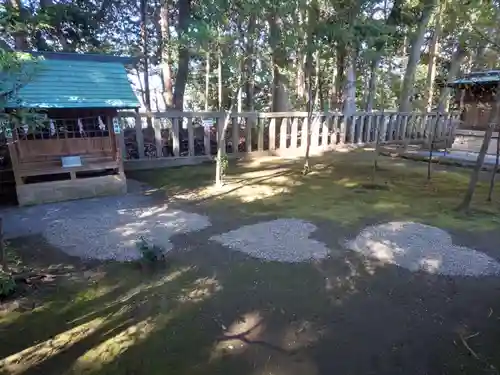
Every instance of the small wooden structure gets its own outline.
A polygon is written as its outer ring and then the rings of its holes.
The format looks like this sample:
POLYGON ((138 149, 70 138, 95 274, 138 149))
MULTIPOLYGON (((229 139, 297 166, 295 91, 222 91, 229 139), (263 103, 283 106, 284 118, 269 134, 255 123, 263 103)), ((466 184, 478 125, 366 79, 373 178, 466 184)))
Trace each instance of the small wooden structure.
POLYGON ((469 73, 462 78, 456 80, 448 84, 448 86, 454 88, 454 102, 462 111, 460 129, 485 131, 488 126, 489 117, 490 113, 490 109, 495 100, 495 93, 500 82, 500 70, 489 70, 491 71, 469 73))
POLYGON ((121 145, 123 139, 117 116, 120 108, 137 108, 139 104, 129 84, 124 66, 126 60, 111 56, 45 53, 40 61, 41 68, 37 70, 33 78, 16 93, 16 97, 8 107, 13 109, 17 107, 34 109, 46 117, 43 127, 35 127, 30 124, 21 124, 13 128, 9 143, 9 151, 16 183, 18 201, 19 205, 25 205, 76 199, 104 195, 126 193, 126 179, 124 175, 121 145))

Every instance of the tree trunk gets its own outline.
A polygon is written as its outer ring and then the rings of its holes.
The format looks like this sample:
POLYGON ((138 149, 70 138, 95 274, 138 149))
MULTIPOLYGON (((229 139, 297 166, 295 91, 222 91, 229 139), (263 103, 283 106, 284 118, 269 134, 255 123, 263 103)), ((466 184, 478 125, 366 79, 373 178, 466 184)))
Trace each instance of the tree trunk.
POLYGON ((471 173, 468 188, 462 202, 459 206, 458 209, 462 211, 468 211, 472 200, 479 177, 480 172, 482 168, 490 142, 492 137, 493 129, 496 127, 498 119, 498 114, 500 103, 500 87, 498 87, 494 106, 491 111, 488 123, 488 127, 485 132, 483 140, 475 166, 471 173))
POLYGON ((218 110, 222 112, 223 106, 223 97, 222 76, 222 52, 220 44, 218 48, 217 62, 217 66, 218 86, 218 110))
POLYGON ((500 127, 497 127, 497 132, 496 151, 496 155, 494 168, 493 168, 490 180, 490 184, 488 194, 487 201, 491 201, 492 200, 492 196, 495 183, 496 175, 497 175, 500 158, 500 127))
POLYGON ((441 22, 442 16, 446 6, 446 2, 442 1, 437 12, 435 16, 435 23, 433 35, 431 40, 431 44, 429 50, 429 60, 427 76, 427 87, 426 100, 427 98, 426 111, 431 113, 433 101, 434 87, 434 82, 436 74, 436 64, 437 56, 439 52, 439 40, 441 32, 441 22))
POLYGON ((3 235, 3 220, 0 216, 0 258, 1 256, 0 262, 2 269, 3 272, 8 272, 8 266, 6 253, 3 235))
POLYGON ((209 112, 208 111, 209 109, 209 98, 210 78, 210 52, 207 52, 206 55, 205 84, 205 111, 209 112))
POLYGON ((282 22, 277 12, 267 17, 270 29, 270 42, 272 54, 273 70, 273 88, 272 111, 275 112, 283 112, 287 111, 291 108, 287 86, 287 81, 286 77, 282 72, 286 66, 286 56, 281 43, 281 36, 282 22))
POLYGON ((173 95, 172 74, 171 65, 172 67, 172 62, 170 50, 170 42, 169 19, 169 0, 163 0, 160 10, 161 38, 161 65, 163 93, 162 94, 167 109, 173 107, 173 95))
MULTIPOLYGON (((146 0, 140 0, 141 24, 141 39, 143 51, 143 57, 144 69, 143 73, 144 85, 144 94, 146 111, 151 113, 151 95, 149 81, 148 41, 147 23, 148 19, 147 14, 147 7, 146 0)), ((148 116, 147 120, 149 128, 152 128, 152 119, 148 116)))
MULTIPOLYGON (((308 92, 307 99, 307 130, 306 134, 302 133, 302 138, 303 140, 305 135, 306 144, 306 150, 303 170, 303 174, 307 174, 310 170, 309 160, 310 156, 311 137, 312 115, 314 106, 313 85, 313 59, 314 37, 313 33, 314 25, 317 21, 316 13, 317 6, 317 2, 314 0, 308 5, 306 25, 307 32, 306 47, 306 53, 305 76, 307 80, 307 88, 308 92)), ((319 60, 318 65, 319 67, 319 60)))
POLYGON ((178 14, 178 19, 177 32, 180 42, 178 48, 178 68, 176 76, 173 99, 175 108, 182 111, 183 109, 185 91, 188 77, 190 56, 188 45, 187 35, 190 23, 191 0, 177 0, 178 14))
MULTIPOLYGON (((463 61, 467 55, 467 51, 464 44, 460 43, 457 49, 452 56, 450 68, 448 72, 447 83, 453 82, 458 73, 463 61)), ((438 107, 438 112, 442 113, 448 110, 449 104, 450 89, 446 84, 442 89, 440 95, 438 107)))
POLYGON ((254 107, 254 76, 253 72, 254 62, 254 40, 253 36, 255 27, 255 15, 250 15, 248 23, 248 28, 247 32, 245 58, 244 64, 245 66, 245 71, 244 75, 246 79, 245 86, 245 106, 247 111, 253 111, 254 107))
POLYGON ((414 83, 416 70, 420 59, 422 47, 424 42, 428 24, 432 13, 436 5, 436 0, 432 0, 430 4, 424 6, 419 24, 414 36, 412 39, 410 54, 406 70, 404 76, 401 94, 399 104, 399 112, 411 112, 411 100, 413 93, 414 83))
POLYGON ((332 56, 331 63, 331 80, 328 92, 328 103, 329 103, 328 107, 330 111, 337 110, 338 108, 338 101, 336 88, 337 74, 337 67, 334 59, 332 56))
POLYGON ((356 53, 353 51, 347 55, 346 62, 346 80, 344 88, 344 95, 343 112, 345 116, 351 116, 356 110, 356 80, 355 67, 356 53))
POLYGON ((373 110, 375 97, 377 88, 377 69, 380 63, 381 57, 376 57, 378 58, 373 59, 370 68, 370 77, 368 87, 368 94, 365 109, 367 112, 371 112, 373 110))
MULTIPOLYGON (((20 51, 27 50, 28 48, 27 37, 25 32, 20 30, 13 33, 14 41, 14 46, 15 50, 20 51)), ((19 15, 19 22, 23 22, 25 11, 22 5, 21 0, 9 0, 11 6, 19 15)))

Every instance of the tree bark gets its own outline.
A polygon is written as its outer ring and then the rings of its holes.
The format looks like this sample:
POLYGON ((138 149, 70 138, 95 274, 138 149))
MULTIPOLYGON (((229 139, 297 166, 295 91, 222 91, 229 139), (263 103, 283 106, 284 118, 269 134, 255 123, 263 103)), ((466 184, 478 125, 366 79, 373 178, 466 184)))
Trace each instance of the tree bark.
POLYGON ((442 1, 437 12, 435 16, 435 23, 433 35, 431 40, 431 44, 429 50, 429 60, 427 76, 427 89, 426 98, 427 102, 426 107, 426 111, 430 112, 432 108, 434 89, 434 82, 436 74, 436 64, 437 56, 439 52, 439 40, 442 26, 441 23, 442 16, 446 6, 446 2, 442 1))
POLYGON ((496 152, 495 164, 491 174, 490 183, 488 194, 487 201, 491 201, 497 173, 500 160, 500 127, 498 127, 497 130, 496 152))
POLYGON ((172 65, 172 60, 170 50, 169 16, 170 0, 163 0, 160 10, 161 39, 161 63, 163 98, 167 109, 173 107, 173 96, 172 73, 171 67, 172 65))
POLYGON ((8 266, 5 248, 3 234, 3 221, 1 217, 0 218, 0 258, 1 256, 0 262, 3 272, 8 272, 8 266))
MULTIPOLYGON (((467 55, 467 50, 464 44, 461 42, 452 56, 450 68, 448 72, 447 83, 453 82, 458 73, 463 61, 467 55)), ((446 85, 442 89, 440 95, 438 107, 438 112, 441 113, 445 112, 448 109, 449 105, 450 88, 446 85)))
POLYGON ((205 111, 207 111, 208 113, 209 107, 209 98, 210 78, 210 52, 207 52, 206 55, 205 77, 205 111))
POLYGON ((355 65, 356 55, 355 51, 350 51, 347 56, 346 61, 346 80, 344 88, 344 95, 343 112, 345 116, 351 116, 356 110, 356 82, 355 65))
POLYGON ((486 155, 492 136, 493 130, 496 126, 496 122, 498 121, 498 114, 500 103, 500 87, 497 87, 497 92, 494 106, 491 110, 489 119, 488 123, 488 127, 484 135, 483 142, 480 149, 476 163, 471 173, 468 188, 461 204, 459 205, 458 210, 463 211, 468 211, 472 200, 479 177, 480 172, 482 168, 486 155))
POLYGON ((254 76, 253 72, 254 64, 254 37, 253 37, 255 26, 256 20, 254 15, 250 15, 248 23, 248 28, 247 32, 248 38, 246 38, 246 46, 244 68, 244 75, 246 79, 245 90, 245 106, 247 111, 253 111, 254 107, 254 76))
POLYGON ((178 19, 177 32, 180 41, 178 49, 178 68, 175 83, 173 99, 175 108, 182 111, 183 109, 185 91, 188 77, 190 56, 188 45, 187 35, 190 23, 191 0, 177 0, 178 19))
POLYGON ((378 58, 373 59, 370 68, 370 77, 368 85, 368 94, 365 109, 367 112, 371 112, 373 110, 375 97, 377 88, 377 69, 380 63, 381 57, 376 57, 378 58))
POLYGON ((268 21, 270 29, 270 42, 272 54, 273 72, 273 90, 272 111, 277 112, 284 112, 289 110, 291 106, 290 104, 289 95, 287 88, 287 81, 286 77, 282 72, 286 66, 286 61, 285 52, 281 44, 281 36, 282 22, 280 17, 276 12, 268 16, 268 21))
POLYGON ((223 108, 223 100, 222 73, 222 50, 220 44, 218 48, 217 62, 217 66, 218 86, 218 109, 220 112, 223 108))
MULTIPOLYGON (((27 37, 25 31, 19 30, 13 33, 15 50, 22 51, 28 49, 27 37)), ((25 11, 22 5, 21 0, 9 0, 11 6, 19 15, 19 22, 23 22, 25 11)))
MULTIPOLYGON (((144 69, 143 73, 144 85, 144 94, 146 111, 151 112, 151 95, 149 81, 149 70, 148 47, 148 40, 147 23, 148 19, 147 14, 147 5, 146 0, 140 0, 141 24, 141 39, 143 51, 143 59, 144 69)), ((150 117, 148 117, 148 127, 152 129, 152 121, 150 117)))
POLYGON ((416 70, 420 59, 422 46, 424 42, 428 24, 433 11, 436 5, 436 0, 432 0, 429 4, 424 5, 424 6, 418 27, 412 39, 410 53, 406 70, 404 76, 401 94, 399 104, 399 112, 411 112, 411 100, 413 93, 414 83, 416 70))

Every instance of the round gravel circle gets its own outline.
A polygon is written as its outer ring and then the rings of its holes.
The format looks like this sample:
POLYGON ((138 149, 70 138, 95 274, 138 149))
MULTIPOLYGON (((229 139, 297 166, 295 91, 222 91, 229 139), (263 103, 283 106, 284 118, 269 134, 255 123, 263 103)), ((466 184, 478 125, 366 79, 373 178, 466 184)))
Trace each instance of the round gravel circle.
POLYGON ((445 231, 435 227, 414 222, 391 222, 366 228, 353 240, 347 243, 348 248, 369 257, 374 258, 388 264, 393 264, 414 272, 423 271, 433 274, 452 276, 480 276, 500 274, 500 263, 482 252, 466 247, 454 245, 451 236, 445 231))
POLYGON ((326 258, 329 254, 329 249, 321 242, 309 238, 309 235, 317 229, 316 226, 306 221, 295 219, 280 219, 276 220, 243 226, 235 230, 211 237, 210 240, 215 241, 231 249, 245 253, 255 258, 271 261, 291 263, 304 262, 326 258))
POLYGON ((139 194, 129 194, 122 196, 97 198, 10 209, 2 212, 4 220, 6 237, 11 238, 24 235, 42 234, 50 244, 73 256, 90 259, 125 261, 138 259, 141 255, 136 245, 141 235, 149 244, 161 246, 166 252, 172 249, 171 237, 176 234, 202 230, 210 225, 209 218, 205 216, 169 208, 167 204, 156 202, 150 197, 139 194))

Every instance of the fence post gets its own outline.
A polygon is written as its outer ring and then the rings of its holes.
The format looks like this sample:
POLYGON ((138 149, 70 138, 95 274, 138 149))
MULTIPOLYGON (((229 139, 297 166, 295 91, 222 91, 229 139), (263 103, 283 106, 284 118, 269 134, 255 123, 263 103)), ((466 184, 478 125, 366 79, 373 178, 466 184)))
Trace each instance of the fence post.
POLYGON ((276 118, 272 118, 270 119, 269 132, 269 150, 276 150, 276 118))
POLYGON ((188 140, 188 148, 189 156, 193 156, 195 155, 194 138, 194 132, 192 118, 188 116, 187 120, 188 140))
POLYGON ((324 117, 324 119, 321 125, 322 129, 321 134, 321 145, 322 149, 326 149, 328 147, 329 129, 330 121, 331 117, 329 113, 324 117))
POLYGON ((265 123, 265 119, 263 119, 257 118, 256 122, 255 123, 257 124, 258 136, 258 151, 263 151, 264 147, 264 135, 265 123))
POLYGON ((372 139, 371 132, 372 134, 372 124, 373 114, 371 113, 370 112, 367 116, 367 122, 366 139, 366 143, 371 143, 372 139))
POLYGON ((253 113, 246 118, 246 132, 245 136, 246 150, 248 153, 252 152, 252 131, 254 120, 253 113))
MULTIPOLYGON (((172 119, 172 142, 173 152, 175 157, 178 157, 180 153, 179 146, 179 119, 180 118, 176 117, 172 119)), ((182 117, 181 120, 182 122, 182 117)))
POLYGON ((317 117, 312 119, 311 130, 311 147, 310 145, 311 150, 317 149, 320 143, 319 136, 319 131, 322 120, 322 115, 317 116, 317 117))
POLYGON ((239 117, 233 117, 231 118, 232 126, 231 124, 232 130, 232 153, 234 154, 238 153, 238 149, 240 137, 240 128, 239 117))
POLYGON ((306 150, 307 146, 307 142, 309 138, 310 126, 308 117, 303 118, 303 119, 301 131, 301 149, 306 150))
MULTIPOLYGON (((157 120, 153 117, 151 120, 153 121, 154 133, 155 144, 156 150, 156 157, 159 158, 163 156, 162 148, 162 142, 161 125, 160 121, 154 121, 157 120)), ((148 118, 152 115, 148 112, 147 114, 148 118)))
POLYGON ((299 118, 295 117, 292 122, 291 131, 291 141, 290 148, 293 149, 297 149, 297 145, 298 129, 298 119, 299 118))
POLYGON ((288 123, 288 119, 289 118, 285 117, 281 119, 280 129, 279 148, 280 149, 286 149, 287 147, 287 137, 288 123))
POLYGON ((207 126, 204 122, 203 124, 204 134, 204 147, 205 155, 210 156, 211 156, 211 126, 207 126))
POLYGON ((135 120, 135 124, 136 140, 138 152, 139 159, 145 159, 144 140, 142 128, 142 121, 140 113, 136 113, 135 120))

